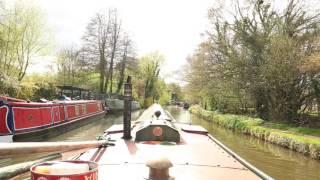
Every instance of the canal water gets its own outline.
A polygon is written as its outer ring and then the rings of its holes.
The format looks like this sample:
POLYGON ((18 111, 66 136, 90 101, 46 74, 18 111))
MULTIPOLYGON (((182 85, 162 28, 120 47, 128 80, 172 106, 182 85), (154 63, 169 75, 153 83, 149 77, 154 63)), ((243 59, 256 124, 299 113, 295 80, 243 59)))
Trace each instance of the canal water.
MULTIPOLYGON (((179 122, 191 123, 201 125, 209 130, 210 134, 219 140, 239 155, 255 166, 276 179, 291 179, 289 180, 298 179, 296 180, 320 179, 320 161, 314 160, 295 152, 290 151, 286 149, 266 142, 253 137, 248 136, 219 127, 214 124, 199 118, 191 114, 187 111, 179 107, 171 106, 166 108, 173 116, 179 122)), ((43 141, 70 141, 93 140, 105 130, 114 124, 122 123, 122 114, 108 114, 106 117, 87 125, 72 131, 65 133, 53 138, 45 139, 43 141)), ((12 158, 0 158, 0 166, 3 166, 16 163, 30 159, 31 160, 41 156, 41 154, 30 156, 23 155, 12 158)), ((132 120, 135 120, 141 113, 141 111, 132 112, 132 120)))
POLYGON ((276 179, 291 180, 313 180, 320 179, 320 160, 315 160, 296 152, 290 151, 289 150, 253 137, 220 127, 215 124, 202 119, 179 107, 172 106, 167 108, 167 109, 177 121, 200 125, 204 127, 217 139, 236 153, 262 171, 276 179))

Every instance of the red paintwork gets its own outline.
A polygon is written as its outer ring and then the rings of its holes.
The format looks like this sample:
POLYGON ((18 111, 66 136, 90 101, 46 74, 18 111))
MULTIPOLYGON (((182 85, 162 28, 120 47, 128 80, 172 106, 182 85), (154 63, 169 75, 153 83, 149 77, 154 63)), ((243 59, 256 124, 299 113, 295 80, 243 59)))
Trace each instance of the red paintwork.
POLYGON ((64 106, 62 105, 59 106, 60 120, 63 121, 66 119, 65 116, 64 106))
POLYGON ((75 106, 73 105, 67 105, 67 110, 68 114, 67 112, 68 119, 74 119, 76 116, 75 110, 75 106))
POLYGON ((5 106, 1 107, 0 108, 0 134, 6 134, 10 133, 9 129, 7 127, 6 120, 5 122, 5 117, 6 117, 8 112, 8 108, 5 106))
POLYGON ((30 102, 31 103, 23 102, 9 102, 8 104, 14 107, 51 107, 53 106, 58 104, 48 103, 44 103, 30 102))
POLYGON ((55 106, 53 107, 52 108, 52 115, 53 121, 55 124, 61 122, 60 114, 59 110, 59 106, 55 106))
POLYGON ((34 171, 35 167, 41 165, 45 165, 49 163, 42 163, 34 166, 30 168, 31 172, 31 179, 34 180, 75 180, 98 180, 98 166, 96 163, 88 161, 65 161, 63 162, 80 163, 88 163, 91 170, 88 172, 80 174, 62 175, 51 175, 38 173, 34 171))
POLYGON ((15 130, 20 130, 32 127, 37 127, 44 126, 52 124, 51 113, 51 107, 31 108, 13 107, 13 111, 14 119, 15 130))
POLYGON ((76 121, 83 118, 92 116, 98 113, 102 113, 103 111, 102 106, 100 101, 90 100, 82 100, 78 101, 61 101, 45 103, 29 102, 31 103, 23 102, 17 102, 9 101, 7 106, 0 106, 0 135, 8 135, 12 133, 7 127, 8 122, 13 122, 14 132, 13 134, 22 132, 29 131, 35 128, 44 128, 49 127, 66 122, 71 121, 76 121), (7 117, 7 107, 12 108, 12 115, 13 119, 10 121, 7 117))
POLYGON ((97 111, 98 109, 97 103, 89 103, 91 104, 87 104, 87 113, 93 113, 97 111))

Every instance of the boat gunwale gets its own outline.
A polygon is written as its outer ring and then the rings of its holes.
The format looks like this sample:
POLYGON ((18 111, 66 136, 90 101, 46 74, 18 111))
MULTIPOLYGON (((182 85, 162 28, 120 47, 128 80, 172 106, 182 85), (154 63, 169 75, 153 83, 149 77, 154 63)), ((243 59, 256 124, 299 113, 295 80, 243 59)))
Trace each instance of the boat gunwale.
POLYGON ((218 145, 228 153, 234 158, 239 161, 239 162, 250 170, 261 178, 265 180, 273 180, 273 178, 262 171, 247 161, 230 149, 225 145, 215 138, 210 134, 208 132, 207 136, 218 145))

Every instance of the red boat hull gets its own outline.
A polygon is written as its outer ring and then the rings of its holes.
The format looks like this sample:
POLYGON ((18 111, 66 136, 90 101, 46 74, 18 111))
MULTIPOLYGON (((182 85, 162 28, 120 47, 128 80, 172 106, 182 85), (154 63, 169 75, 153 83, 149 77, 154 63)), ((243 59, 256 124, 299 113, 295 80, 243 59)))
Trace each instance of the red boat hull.
MULTIPOLYGON (((51 130, 58 127, 71 125, 79 121, 88 121, 86 119, 98 116, 101 116, 105 114, 103 103, 100 101, 92 100, 70 101, 60 101, 52 103, 38 103, 30 102, 32 103, 22 102, 8 102, 0 100, 0 136, 13 136, 13 139, 21 139, 21 135, 25 136, 28 134, 34 134, 34 135, 38 132, 42 132, 46 131, 51 130)), ((80 123, 84 125, 84 122, 80 123)))

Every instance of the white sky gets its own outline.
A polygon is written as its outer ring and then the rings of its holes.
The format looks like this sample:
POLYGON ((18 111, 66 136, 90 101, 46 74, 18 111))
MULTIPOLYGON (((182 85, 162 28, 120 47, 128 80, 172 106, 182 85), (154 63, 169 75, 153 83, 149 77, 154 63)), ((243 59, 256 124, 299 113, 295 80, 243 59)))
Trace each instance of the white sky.
MULTIPOLYGON (((207 17, 207 11, 213 4, 215 0, 36 0, 46 15, 47 23, 54 36, 55 42, 55 48, 67 47, 74 45, 78 46, 82 43, 80 39, 84 32, 86 26, 90 19, 96 12, 100 12, 109 8, 117 8, 123 22, 124 28, 129 34, 135 43, 138 56, 157 50, 166 56, 166 62, 163 68, 162 75, 167 81, 174 81, 175 77, 173 72, 179 70, 184 63, 187 55, 192 54, 193 51, 201 41, 200 33, 202 33, 206 30, 208 22, 207 17)), ((39 67, 53 61, 53 58, 48 57, 51 61, 44 62, 44 56, 33 63, 32 71, 42 69, 39 67)))

